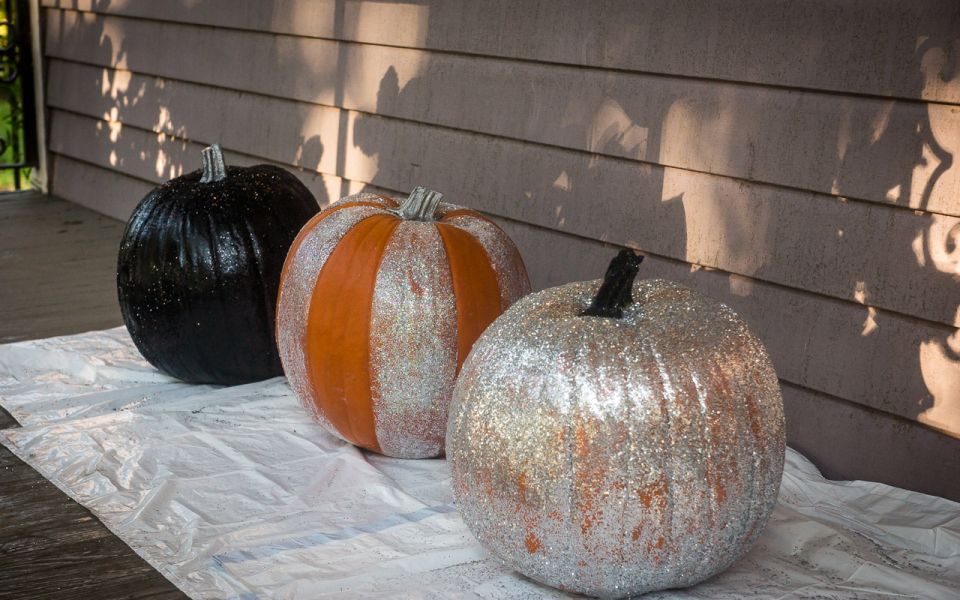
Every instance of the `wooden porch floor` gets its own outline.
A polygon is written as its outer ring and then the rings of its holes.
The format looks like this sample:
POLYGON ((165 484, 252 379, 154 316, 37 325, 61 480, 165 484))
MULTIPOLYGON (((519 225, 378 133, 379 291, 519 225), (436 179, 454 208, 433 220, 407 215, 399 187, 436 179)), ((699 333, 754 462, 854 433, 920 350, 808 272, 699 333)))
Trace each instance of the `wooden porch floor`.
MULTIPOLYGON (((116 326, 122 323, 115 295, 115 260, 124 224, 76 205, 42 194, 0 195, 0 343, 75 333, 116 326)), ((96 598, 106 600, 125 598, 186 598, 181 592, 105 528, 89 511, 72 500, 8 450, 0 446, 0 599, 96 598)), ((0 408, 0 428, 16 427, 16 422, 0 408)))

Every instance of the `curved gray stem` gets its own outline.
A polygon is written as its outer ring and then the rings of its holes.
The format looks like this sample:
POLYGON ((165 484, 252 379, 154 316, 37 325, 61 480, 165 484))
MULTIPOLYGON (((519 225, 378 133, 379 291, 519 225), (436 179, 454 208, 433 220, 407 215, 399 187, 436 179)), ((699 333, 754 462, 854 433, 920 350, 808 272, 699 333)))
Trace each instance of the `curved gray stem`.
POLYGON ((435 220, 435 212, 443 196, 441 193, 417 186, 410 194, 400 207, 393 212, 402 218, 407 220, 426 221, 431 221, 435 220))
POLYGON ((205 148, 201 151, 203 164, 203 172, 200 183, 208 183, 222 181, 227 177, 225 164, 221 148, 218 143, 205 148))

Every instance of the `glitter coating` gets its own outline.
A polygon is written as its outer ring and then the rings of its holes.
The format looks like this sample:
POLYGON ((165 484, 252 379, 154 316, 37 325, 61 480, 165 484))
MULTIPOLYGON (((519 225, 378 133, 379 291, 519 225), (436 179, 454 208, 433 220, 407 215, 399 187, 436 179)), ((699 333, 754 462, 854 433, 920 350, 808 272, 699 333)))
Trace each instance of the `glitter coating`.
MULTIPOLYGON (((368 373, 377 449, 387 455, 408 458, 435 457, 444 452, 448 408, 458 364, 457 298, 454 292, 451 269, 436 223, 448 213, 458 212, 447 224, 470 233, 479 242, 496 276, 502 311, 530 289, 525 270, 512 241, 494 225, 472 226, 483 218, 452 204, 440 203, 435 214, 438 221, 403 220, 392 233, 381 257, 373 289, 370 316, 368 373)), ((310 334, 311 310, 323 306, 315 300, 316 283, 336 248, 354 226, 373 215, 395 214, 396 203, 371 194, 357 194, 333 204, 305 226, 291 250, 280 286, 277 337, 285 372, 298 397, 317 416, 319 423, 343 439, 351 441, 347 432, 337 430, 325 410, 341 410, 350 399, 327 397, 317 393, 316 377, 324 377, 323 369, 314 369, 306 338, 310 334), (357 202, 373 202, 379 206, 348 206, 357 202)))
POLYGON ((449 267, 445 261, 444 248, 436 227, 431 223, 407 221, 398 226, 384 254, 375 288, 371 324, 371 369, 374 375, 374 407, 378 440, 384 453, 391 456, 437 456, 444 451, 448 407, 456 374, 456 321, 448 316, 457 314, 449 267), (417 248, 411 255, 409 248, 417 248))
POLYGON ((466 231, 475 237, 484 246, 494 270, 497 274, 501 284, 501 300, 504 306, 508 306, 517 298, 521 297, 530 291, 528 276, 525 267, 517 249, 504 231, 493 222, 478 216, 455 216, 444 221, 466 231))
MULTIPOLYGON (((343 210, 330 214, 322 214, 325 226, 321 229, 306 227, 291 248, 278 298, 277 320, 285 328, 284 335, 277 335, 278 348, 285 373, 291 386, 299 398, 309 397, 308 368, 304 351, 307 320, 313 288, 321 269, 333 250, 348 230, 361 220, 380 212, 374 207, 358 207, 350 210, 343 210)), ((305 403, 320 423, 337 436, 341 437, 314 403, 305 403)))
POLYGON ((740 318, 726 306, 669 281, 647 279, 633 284, 634 303, 626 308, 623 319, 578 316, 599 288, 599 280, 549 289, 523 298, 489 327, 477 342, 459 376, 450 410, 446 447, 459 511, 478 539, 509 566, 542 583, 594 596, 623 597, 648 591, 692 585, 727 568, 753 545, 776 503, 785 452, 784 417, 777 377, 764 349, 740 318))

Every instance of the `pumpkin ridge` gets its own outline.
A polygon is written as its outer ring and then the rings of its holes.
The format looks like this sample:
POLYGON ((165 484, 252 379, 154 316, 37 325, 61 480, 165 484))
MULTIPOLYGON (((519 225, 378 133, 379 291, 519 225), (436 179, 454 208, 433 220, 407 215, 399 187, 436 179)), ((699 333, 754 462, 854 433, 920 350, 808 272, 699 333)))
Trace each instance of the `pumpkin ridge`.
MULTIPOLYGON (((278 291, 279 278, 271 282, 270 274, 277 274, 276 267, 272 268, 264 262, 266 255, 263 246, 252 229, 250 222, 244 222, 241 231, 244 245, 250 253, 247 258, 258 274, 257 304, 267 319, 276 322, 276 303, 271 301, 270 287, 274 286, 278 291)), ((272 361, 276 366, 280 366, 279 354, 275 354, 272 361)), ((276 341, 275 337, 271 340, 267 340, 276 348, 276 341)))
MULTIPOLYGON (((624 470, 621 474, 620 486, 621 507, 619 519, 615 522, 619 522, 619 553, 616 563, 618 570, 616 588, 624 588, 627 584, 626 570, 630 566, 623 549, 627 548, 628 530, 633 531, 627 520, 629 501, 631 493, 629 482, 633 480, 631 473, 636 467, 637 462, 632 453, 636 451, 627 444, 629 455, 624 470)), ((629 369, 625 364, 618 365, 615 381, 622 382, 629 382, 629 369)), ((626 431, 625 435, 629 439, 638 439, 635 430, 637 425, 636 421, 629 420, 624 425, 626 431)), ((635 399, 624 393, 625 401, 631 405, 633 410, 637 410, 635 399)))
MULTIPOLYGON (((247 294, 235 299, 231 299, 219 294, 211 295, 210 301, 216 304, 216 314, 221 315, 217 328, 221 330, 230 322, 236 327, 236 306, 241 303, 244 307, 243 314, 254 315, 259 314, 269 302, 269 292, 267 286, 267 277, 261 260, 262 250, 254 241, 249 222, 241 220, 230 230, 231 238, 228 251, 234 251, 239 259, 258 275, 247 287, 247 294)), ((249 339, 264 337, 264 341, 269 342, 269 329, 266 336, 258 329, 252 329, 248 338, 242 343, 232 344, 227 347, 209 348, 210 353, 233 357, 228 364, 223 365, 223 375, 228 375, 235 380, 243 379, 245 373, 256 372, 258 380, 270 376, 262 371, 265 366, 265 357, 250 356, 252 348, 248 345, 249 339)), ((211 265, 215 272, 223 273, 225 268, 229 271, 229 266, 224 264, 222 253, 223 240, 216 233, 218 229, 215 216, 208 212, 195 214, 205 216, 202 222, 207 231, 204 237, 209 243, 211 258, 211 265)), ((185 223, 192 223, 191 219, 186 219, 185 223)), ((194 255, 194 260, 202 258, 194 255)), ((263 316, 270 315, 268 310, 263 316)), ((211 379, 216 375, 210 373, 211 379)))
POLYGON ((466 208, 458 208, 444 214, 438 221, 445 222, 461 217, 467 217, 478 218, 493 223, 493 222, 480 213, 474 210, 466 208))
MULTIPOLYGON (((701 525, 703 532, 712 532, 715 528, 725 494, 724 485, 721 480, 722 473, 713 443, 717 425, 710 415, 713 411, 723 409, 718 405, 719 399, 703 386, 689 356, 682 355, 677 358, 677 364, 686 363, 694 394, 688 400, 695 400, 699 410, 700 426, 697 432, 704 446, 704 478, 706 486, 703 502, 704 509, 701 516, 707 522, 701 525)), ((697 562, 697 568, 702 569, 712 557, 705 553, 697 562)), ((712 361, 712 357, 701 357, 697 358, 711 368, 715 366, 712 361)), ((706 539, 705 544, 713 544, 715 539, 706 539)))
MULTIPOLYGON (((747 439, 753 450, 763 456, 766 452, 761 446, 759 438, 760 433, 752 392, 743 389, 742 381, 734 374, 728 375, 725 365, 719 363, 716 367, 723 372, 730 384, 735 389, 734 397, 742 400, 735 403, 734 407, 737 412, 738 434, 743 439, 747 439)), ((748 471, 749 475, 744 477, 744 484, 742 492, 746 497, 744 512, 748 515, 747 522, 755 522, 758 511, 759 497, 756 486, 758 476, 757 463, 751 459, 743 470, 748 471)), ((745 522, 737 533, 737 539, 746 541, 748 530, 745 522)))
POLYGON ((372 396, 378 440, 384 455, 398 457, 436 456, 442 452, 449 398, 453 388, 457 353, 456 334, 456 302, 444 246, 437 228, 423 222, 401 221, 388 243, 378 273, 371 312, 370 363, 372 396))
POLYGON ((472 209, 458 208, 443 215, 441 221, 465 231, 477 239, 486 252, 501 285, 502 310, 507 310, 513 302, 530 293, 531 289, 528 274, 519 251, 511 242, 501 248, 502 240, 510 240, 509 236, 495 221, 472 209), (482 235, 484 225, 489 226, 494 234, 501 241, 496 242, 482 235), (505 263, 490 254, 491 249, 499 249, 505 253, 505 263), (471 220, 480 225, 479 229, 471 220))
POLYGON ((436 226, 441 236, 450 268, 457 313, 457 362, 456 373, 458 374, 474 342, 483 332, 502 312, 502 304, 499 279, 494 271, 486 251, 478 240, 469 233, 450 224, 437 222, 436 226))
MULTIPOLYGON (((132 281, 139 281, 139 274, 133 265, 144 250, 144 244, 145 236, 142 231, 145 223, 149 223, 154 219, 156 214, 161 212, 162 206, 154 196, 148 196, 143 205, 146 213, 142 214, 135 213, 126 226, 121 243, 117 266, 118 278, 118 299, 122 317, 128 328, 132 332, 131 336, 139 352, 146 357, 152 353, 152 347, 148 347, 147 343, 139 333, 141 326, 139 314, 131 309, 129 298, 132 293, 128 288, 132 281)), ((147 360, 152 362, 152 358, 148 357, 147 360)))
POLYGON ((143 204, 146 214, 142 217, 135 213, 127 225, 118 258, 118 299, 124 321, 138 350, 148 361, 152 361, 152 350, 139 333, 141 327, 139 311, 131 307, 131 297, 135 293, 129 288, 139 281, 139 274, 136 261, 144 250, 144 237, 142 233, 143 223, 149 219, 153 219, 160 210, 160 205, 149 195, 143 204), (120 278, 121 273, 124 277, 120 278))
MULTIPOLYGON (((172 232, 165 240, 168 246, 172 246, 175 256, 176 272, 181 273, 195 272, 194 265, 188 252, 188 248, 184 241, 190 238, 187 234, 189 216, 180 217, 175 209, 169 209, 168 218, 174 225, 164 225, 165 230, 172 232)), ((176 298, 176 303, 183 307, 184 311, 180 313, 178 320, 181 326, 177 337, 182 339, 189 324, 183 322, 183 315, 194 314, 197 305, 202 303, 191 297, 176 286, 165 286, 173 288, 167 292, 176 298)), ((170 363, 176 366, 177 377, 187 369, 189 361, 196 360, 199 354, 193 347, 186 352, 179 352, 171 356, 170 363)), ((202 374, 203 379, 209 379, 209 372, 204 364, 198 361, 197 372, 202 374)), ((169 280, 162 280, 166 284, 170 284, 169 280)))
MULTIPOLYGON (((355 411, 351 411, 349 406, 350 402, 346 394, 346 389, 344 389, 344 396, 340 399, 346 410, 347 420, 348 427, 353 437, 358 438, 357 431, 362 424, 363 419, 355 419, 355 411)), ((373 231, 365 231, 365 236, 360 238, 358 233, 358 245, 369 245, 369 239, 372 235, 373 231)), ((370 287, 370 296, 372 297, 373 293, 373 289, 376 283, 376 276, 374 275, 372 284, 370 287)), ((341 342, 345 334, 341 330, 338 334, 341 342)), ((359 338, 369 340, 369 332, 359 338)), ((368 319, 364 317, 363 324, 367 325, 368 319)), ((386 242, 383 246, 383 251, 386 251, 386 242)), ((372 396, 371 398, 371 418, 372 416, 372 396)), ((379 264, 382 260, 382 253, 381 260, 375 261, 379 264)), ((368 369, 369 369, 369 361, 366 360, 368 369)), ((379 440, 376 441, 379 451, 379 440)), ((371 229, 375 226, 367 224, 371 229)), ((377 435, 374 428, 374 436, 377 435)), ((364 328, 369 330, 369 326, 364 328)))
MULTIPOLYGON (((288 250, 282 266, 279 281, 283 281, 287 276, 297 253, 306 239, 324 219, 343 209, 355 207, 366 207, 381 208, 378 203, 367 201, 357 201, 332 206, 316 214, 306 222, 295 237, 288 250)), ((279 306, 284 286, 279 287, 275 309, 276 313, 279 313, 279 306)), ((274 332, 277 339, 279 338, 279 322, 275 322, 274 332)))
MULTIPOLYGON (((658 402, 663 423, 662 430, 664 438, 661 442, 664 447, 671 448, 675 446, 674 431, 674 418, 671 412, 673 394, 672 390, 673 384, 664 364, 662 354, 652 339, 648 338, 640 342, 650 349, 650 354, 654 357, 655 369, 659 381, 655 383, 659 389, 658 402)), ((665 524, 663 534, 668 538, 670 543, 674 543, 676 507, 673 489, 675 481, 674 466, 671 456, 666 455, 661 465, 662 473, 665 478, 665 484, 663 494, 667 501, 666 506, 669 517, 663 520, 665 524)), ((671 558, 677 554, 676 546, 671 546, 671 558)))
POLYGON ((314 393, 315 400, 325 417, 354 444, 377 452, 381 451, 376 435, 372 401, 369 359, 370 315, 372 308, 373 289, 386 246, 401 221, 392 215, 371 215, 357 223, 339 242, 320 271, 313 292, 307 318, 306 348, 309 356, 308 382, 314 393))
MULTIPOLYGON (((210 265, 213 272, 222 273, 222 264, 220 251, 221 239, 216 235, 217 228, 214 223, 214 216, 208 212, 187 214, 181 222, 181 226, 189 231, 192 226, 203 232, 202 238, 209 247, 210 265)), ((216 304, 216 310, 218 314, 229 315, 230 307, 225 305, 223 297, 218 295, 209 297, 210 302, 216 304)), ((232 344, 229 348, 229 355, 233 355, 231 368, 224 371, 230 371, 231 377, 235 373, 234 369, 243 362, 238 363, 236 355, 237 347, 232 344)), ((239 254, 249 252, 244 240, 238 239, 240 243, 235 251, 239 254)), ((192 256, 188 255, 187 259, 193 264, 191 270, 196 270, 196 255, 192 256)), ((181 247, 187 246, 182 241, 187 238, 181 232, 181 247)), ((212 374, 208 373, 206 377, 211 378, 212 374)), ((238 234, 236 238, 242 238, 238 234)), ((208 361, 201 361, 205 364, 208 361)))

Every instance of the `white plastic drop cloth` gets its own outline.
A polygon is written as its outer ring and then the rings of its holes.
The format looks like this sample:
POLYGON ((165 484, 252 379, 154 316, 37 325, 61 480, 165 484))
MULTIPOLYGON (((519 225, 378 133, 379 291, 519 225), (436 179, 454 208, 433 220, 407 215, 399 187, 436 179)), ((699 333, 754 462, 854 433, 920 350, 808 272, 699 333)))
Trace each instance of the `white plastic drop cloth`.
MULTIPOLYGON (((0 346, 0 402, 24 427, 0 432, 1 442, 98 517, 105 525, 181 589, 193 598, 560 598, 566 595, 531 582, 503 567, 477 544, 455 510, 444 460, 405 461, 364 453, 326 434, 301 407, 282 378, 230 388, 185 385, 158 374, 141 359, 123 328, 0 346)), ((789 449, 777 511, 756 547, 730 570, 693 588, 650 594, 646 598, 960 598, 960 504, 875 483, 827 481, 799 454, 789 449)))

